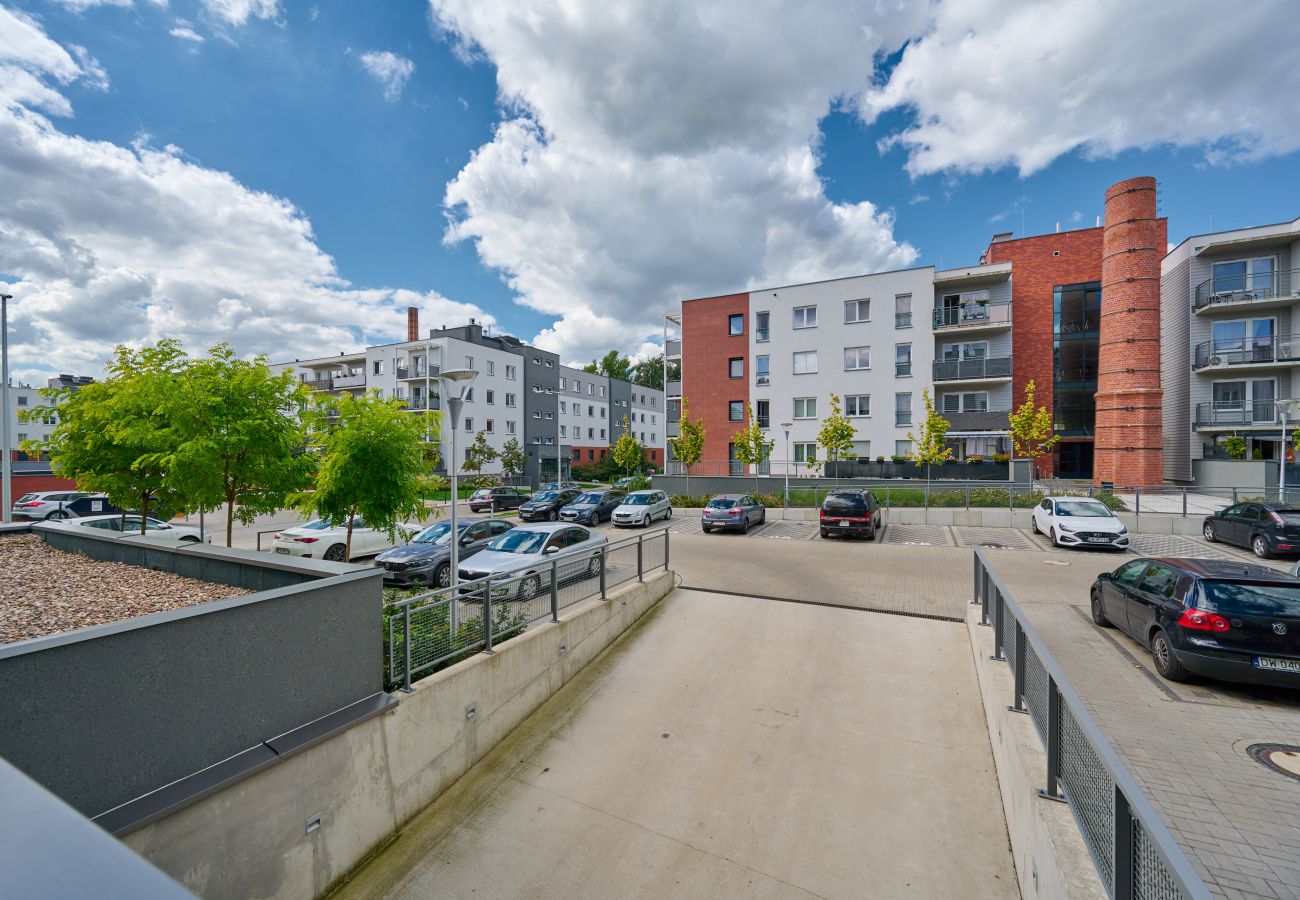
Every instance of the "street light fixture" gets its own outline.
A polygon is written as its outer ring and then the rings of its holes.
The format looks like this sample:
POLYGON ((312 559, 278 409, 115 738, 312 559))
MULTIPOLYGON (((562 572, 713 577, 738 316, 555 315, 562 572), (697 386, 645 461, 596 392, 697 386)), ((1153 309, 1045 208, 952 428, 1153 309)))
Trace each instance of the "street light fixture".
POLYGON ((1300 408, 1300 399, 1288 399, 1286 400, 1275 400, 1274 403, 1281 416, 1282 424, 1282 439, 1279 450, 1279 501, 1286 502, 1286 450, 1288 442, 1288 416, 1293 417, 1300 408))
POLYGON ((10 417, 10 394, 9 383, 7 305, 13 295, 0 293, 0 388, 3 392, 3 399, 0 405, 0 442, 3 452, 3 459, 0 465, 0 504, 2 504, 2 521, 7 524, 12 521, 12 475, 10 417))
POLYGON ((784 432, 785 442, 784 483, 784 496, 783 519, 788 515, 789 495, 789 468, 790 464, 789 449, 789 435, 792 422, 782 422, 781 426, 784 432))
MULTIPOLYGON (((459 425, 466 390, 479 373, 474 369, 443 370, 439 375, 440 390, 449 410, 451 427, 449 471, 450 475, 451 540, 450 585, 454 590, 458 584, 459 543, 458 518, 458 471, 459 465, 457 453, 456 434, 459 425)), ((453 591, 452 609, 456 607, 456 592, 453 591)), ((426 404, 431 399, 426 396, 426 404)))

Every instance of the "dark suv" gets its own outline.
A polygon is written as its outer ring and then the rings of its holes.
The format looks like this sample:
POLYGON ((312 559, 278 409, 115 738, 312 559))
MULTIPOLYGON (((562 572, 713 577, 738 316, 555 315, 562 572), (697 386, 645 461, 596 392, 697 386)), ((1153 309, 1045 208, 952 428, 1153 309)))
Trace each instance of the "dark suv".
POLYGON ((1300 553, 1300 509, 1286 503, 1257 501, 1236 503, 1205 518, 1203 525, 1203 535, 1208 542, 1222 541, 1251 549, 1258 558, 1267 559, 1281 553, 1300 553))
POLYGON ((873 492, 853 489, 837 489, 829 492, 821 505, 819 516, 821 537, 825 538, 833 534, 863 536, 869 540, 873 540, 883 526, 883 516, 878 500, 873 492))
POLYGON ((559 510, 579 496, 583 492, 575 489, 566 489, 562 490, 546 490, 538 493, 519 506, 519 518, 524 521, 557 521, 559 517, 559 510))
POLYGON ((1224 680, 1300 688, 1300 580, 1259 565, 1207 559, 1156 558, 1134 560, 1098 577, 1091 589, 1092 616, 1097 625, 1118 627, 1151 650, 1155 671, 1168 680, 1183 681, 1192 673, 1224 680))
POLYGON ((531 498, 529 494, 517 488, 509 487, 478 488, 469 498, 467 502, 471 511, 476 512, 490 511, 495 512, 500 510, 515 509, 531 498))

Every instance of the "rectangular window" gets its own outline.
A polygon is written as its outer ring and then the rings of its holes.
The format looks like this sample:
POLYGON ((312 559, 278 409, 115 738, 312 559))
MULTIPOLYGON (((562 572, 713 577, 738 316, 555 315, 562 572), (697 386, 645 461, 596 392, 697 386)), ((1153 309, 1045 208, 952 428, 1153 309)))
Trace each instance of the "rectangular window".
POLYGON ((895 414, 896 426, 906 426, 912 424, 912 394, 909 392, 896 394, 896 410, 895 414))
POLYGON ((560 433, 560 437, 563 438, 567 437, 567 426, 562 424, 559 428, 560 433))
POLYGON ((853 454, 860 459, 869 459, 870 455, 870 441, 853 441, 853 454))
POLYGON ((793 311, 793 326, 795 329, 816 327, 817 323, 817 307, 815 306, 796 307, 793 311))
MULTIPOLYGON (((545 359, 545 366, 549 368, 553 368, 553 360, 549 359, 545 359)), ((547 438, 547 444, 552 442, 550 438, 547 438)))
POLYGON ((816 444, 812 442, 797 442, 793 444, 794 462, 799 463, 806 463, 816 459, 816 444))
POLYGON ((600 396, 605 399, 606 393, 606 387, 602 385, 600 388, 600 396))
POLYGON ((729 401, 729 421, 736 422, 740 422, 744 420, 744 401, 738 400, 729 401))
POLYGON ((508 420, 506 424, 506 430, 508 434, 516 434, 516 424, 514 421, 508 420))
POLYGON ((473 402, 473 387, 468 387, 465 392, 464 397, 464 402, 473 402))
POLYGON ((951 343, 942 345, 942 357, 944 361, 957 361, 965 359, 982 359, 987 357, 988 341, 977 341, 979 342, 951 343))
POLYGON ((473 432, 473 419, 467 417, 464 422, 464 430, 467 432, 473 432))
POLYGON ((896 328, 908 328, 912 327, 912 296, 909 292, 905 294, 896 294, 895 299, 896 312, 895 315, 895 324, 896 328))
POLYGON ((587 413, 588 417, 595 417, 595 410, 594 406, 589 405, 587 408, 587 413))
POLYGON ((382 375, 384 371, 384 361, 381 359, 377 359, 373 361, 373 374, 378 375, 382 375))
POLYGON ((1275 296, 1274 275, 1275 262, 1272 256, 1212 264, 1212 286, 1214 295, 1229 295, 1223 299, 1242 299, 1229 296, 1248 291, 1256 299, 1264 299, 1275 296))
POLYGON ((531 442, 535 445, 541 445, 541 436, 534 436, 531 442))
POLYGON ((588 428, 587 432, 589 440, 594 440, 594 429, 588 428))
POLYGON ((850 324, 862 322, 866 322, 870 320, 870 299, 864 299, 850 300, 845 302, 845 311, 844 320, 845 324, 850 324))
POLYGON ((566 401, 559 401, 559 412, 562 414, 567 412, 567 405, 566 401))
POLYGON ((532 418, 541 420, 541 410, 534 410, 532 413, 532 418))
POLYGON ((758 400, 755 405, 756 407, 756 417, 759 427, 765 429, 770 428, 770 401, 766 400, 758 400))
POLYGON ((845 410, 844 414, 848 417, 870 417, 870 395, 862 394, 860 395, 847 395, 844 400, 845 410))
POLYGON ((844 366, 845 370, 861 370, 870 368, 870 347, 850 347, 844 349, 844 366))
POLYGON ((770 359, 768 355, 761 355, 756 357, 756 385, 766 385, 770 384, 770 359))
POLYGON ((606 438, 606 429, 602 428, 601 430, 600 428, 600 439, 605 440, 606 438))
POLYGON ((770 316, 769 312, 764 311, 755 313, 755 328, 754 333, 756 342, 767 342, 770 338, 770 333, 769 326, 770 316))
POLYGON ((554 439, 550 436, 545 437, 545 444, 550 445, 554 445, 554 439))
POLYGON ((17 406, 27 406, 29 397, 25 396, 19 396, 17 399, 17 406))
POLYGON ((896 344, 896 377, 909 377, 912 373, 911 350, 911 343, 905 343, 903 344, 896 344))
POLYGON ((490 434, 494 432, 494 420, 488 418, 485 422, 485 431, 490 434))
POLYGON ((469 370, 473 370, 474 366, 474 360, 472 356, 467 355, 465 358, 466 362, 464 367, 469 370))
POLYGON ((744 331, 744 314, 735 314, 729 316, 729 335, 734 336, 743 335, 744 331))
POLYGON ((589 448, 588 453, 588 460, 592 462, 595 458, 595 451, 589 448))
POLYGON ((544 418, 549 421, 554 419, 554 414, 547 410, 544 414, 544 418))
POLYGON ((536 355, 532 357, 532 361, 534 365, 541 365, 541 358, 536 355))
POLYGON ((515 366, 511 365, 507 365, 505 368, 505 377, 509 380, 515 380, 517 371, 515 366))
POLYGON ((495 374, 495 364, 493 360, 488 360, 486 364, 487 371, 487 375, 491 376, 495 374))
POLYGON ((590 383, 587 386, 587 391, 588 395, 594 395, 594 384, 590 383))
POLYGON ((744 377, 744 358, 729 358, 729 377, 735 379, 744 377))
POLYGON ((796 375, 817 373, 818 369, 817 353, 814 351, 805 351, 793 353, 793 373, 796 375))
POLYGON ((559 379, 559 390, 566 390, 567 388, 566 378, 562 376, 559 379))
POLYGON ((912 445, 910 440, 902 439, 904 440, 896 440, 895 447, 895 455, 902 457, 910 457, 912 450, 912 445))
POLYGON ((495 392, 492 390, 486 390, 485 395, 486 403, 490 404, 494 404, 494 400, 495 392))
POLYGON ((806 398, 794 398, 794 419, 816 419, 816 397, 808 397, 806 398))
POLYGON ((512 393, 505 393, 505 405, 508 407, 516 407, 516 395, 512 393))

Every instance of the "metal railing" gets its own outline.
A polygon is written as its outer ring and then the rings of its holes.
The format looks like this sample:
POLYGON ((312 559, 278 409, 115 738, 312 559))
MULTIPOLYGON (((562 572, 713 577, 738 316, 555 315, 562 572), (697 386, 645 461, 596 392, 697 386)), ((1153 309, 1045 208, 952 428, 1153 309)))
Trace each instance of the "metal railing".
POLYGON ((1300 299, 1300 269, 1291 269, 1257 274, 1240 274, 1209 278, 1197 285, 1194 292, 1193 309, 1198 311, 1210 306, 1244 304, 1268 300, 1293 298, 1300 299))
POLYGON ((440 372, 440 366, 434 364, 426 366, 398 366, 396 377, 400 380, 422 379, 426 378, 426 371, 429 378, 436 378, 440 372))
POLYGON ((646 574, 669 565, 669 530, 659 529, 621 541, 603 544, 589 553, 581 553, 561 559, 544 559, 535 569, 517 574, 461 581, 459 585, 421 593, 387 606, 384 613, 385 679, 387 688, 409 691, 412 683, 451 663, 480 651, 492 653, 495 646, 540 621, 558 621, 558 611, 596 597, 605 600, 610 589, 627 582, 644 580, 646 574))
POLYGON ((935 381, 946 381, 1011 377, 1011 357, 977 357, 957 360, 942 360, 933 362, 933 377, 935 381))
POLYGON ((337 375, 333 377, 332 384, 334 389, 340 389, 358 387, 364 387, 366 384, 366 377, 365 373, 350 373, 345 375, 337 375))
POLYGON ((935 328, 950 328, 973 327, 996 325, 1010 325, 1012 320, 1011 307, 1010 302, 979 304, 975 303, 954 307, 933 309, 933 324, 935 328))
POLYGON ((440 396, 434 396, 430 406, 424 397, 406 399, 405 404, 407 410, 423 410, 427 409, 440 410, 440 396))
POLYGON ((1196 346, 1193 364, 1194 369, 1212 367, 1254 364, 1279 364, 1300 362, 1300 339, 1289 335, 1281 336, 1253 337, 1236 340, 1219 339, 1204 342, 1196 346))
POLYGON ((1194 427, 1211 427, 1215 426, 1236 427, 1276 424, 1280 421, 1275 401, 1269 400, 1244 401, 1217 401, 1198 403, 1195 408, 1194 427))
POLYGON ((1007 662, 1014 679, 1012 711, 1029 714, 1048 753, 1044 788, 1038 792, 1041 797, 1068 803, 1107 891, 1116 900, 1151 898, 1209 899, 1209 891, 1151 803, 1064 674, 1050 650, 988 562, 985 550, 974 550, 974 604, 981 607, 981 625, 993 627, 994 659, 1007 662))

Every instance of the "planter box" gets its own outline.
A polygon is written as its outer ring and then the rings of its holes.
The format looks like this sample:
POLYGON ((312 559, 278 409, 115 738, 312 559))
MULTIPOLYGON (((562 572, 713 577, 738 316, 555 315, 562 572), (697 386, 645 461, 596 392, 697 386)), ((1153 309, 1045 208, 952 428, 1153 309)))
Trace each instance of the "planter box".
MULTIPOLYGON (((926 468, 910 461, 900 463, 857 460, 831 463, 825 465, 826 478, 867 479, 900 479, 925 480, 927 476, 926 468)), ((989 461, 977 463, 943 463, 930 466, 930 479, 1006 481, 1009 476, 1009 464, 989 461)))

